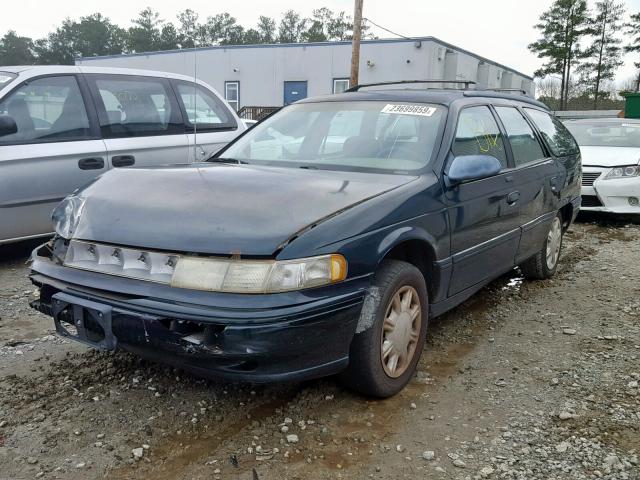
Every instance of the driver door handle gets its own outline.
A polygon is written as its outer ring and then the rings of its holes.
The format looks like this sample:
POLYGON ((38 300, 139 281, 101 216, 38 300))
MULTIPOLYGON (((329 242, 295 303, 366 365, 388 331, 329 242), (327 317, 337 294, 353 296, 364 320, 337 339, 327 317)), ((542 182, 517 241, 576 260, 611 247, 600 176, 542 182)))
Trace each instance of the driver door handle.
POLYGON ((91 157, 87 158, 83 158, 78 161, 78 167, 82 170, 96 170, 103 169, 105 165, 104 159, 100 157, 91 157))
POLYGON ((507 199, 506 200, 509 205, 514 205, 520 198, 520 192, 518 191, 514 191, 507 195, 507 199))

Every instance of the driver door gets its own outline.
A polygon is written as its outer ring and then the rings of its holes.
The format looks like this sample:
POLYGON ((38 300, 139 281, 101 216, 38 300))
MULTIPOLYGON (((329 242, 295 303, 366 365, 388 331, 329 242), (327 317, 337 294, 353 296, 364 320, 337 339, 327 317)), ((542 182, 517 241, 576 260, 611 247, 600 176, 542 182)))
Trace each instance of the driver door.
POLYGON ((0 100, 0 115, 12 116, 18 128, 17 133, 0 137, 0 244, 8 241, 45 235, 52 232, 50 214, 57 204, 76 189, 88 183, 108 169, 105 144, 100 137, 93 110, 80 77, 73 74, 40 77, 26 80, 11 91, 0 100))
POLYGON ((459 115, 455 138, 451 150, 451 157, 466 155, 492 155, 501 162, 503 169, 499 174, 491 177, 449 186, 445 189, 451 233, 451 248, 453 264, 452 278, 449 290, 449 296, 456 294, 507 271, 513 265, 520 238, 519 205, 519 193, 515 188, 503 136, 489 106, 483 105, 464 108, 459 115))

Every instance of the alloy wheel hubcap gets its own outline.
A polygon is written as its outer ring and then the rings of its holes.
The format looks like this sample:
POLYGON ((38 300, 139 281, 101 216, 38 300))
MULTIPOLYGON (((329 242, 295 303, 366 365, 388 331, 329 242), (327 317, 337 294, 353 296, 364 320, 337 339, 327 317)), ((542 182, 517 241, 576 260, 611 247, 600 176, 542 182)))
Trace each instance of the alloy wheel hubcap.
POLYGON ((394 294, 387 308, 383 324, 383 330, 381 340, 381 359, 384 371, 389 377, 394 378, 400 377, 408 368, 414 356, 418 342, 421 328, 421 306, 417 291, 412 286, 403 286, 394 294))
POLYGON ((562 228, 560 220, 557 216, 553 222, 549 232, 547 240, 546 257, 547 268, 551 270, 554 268, 558 260, 561 246, 562 228))

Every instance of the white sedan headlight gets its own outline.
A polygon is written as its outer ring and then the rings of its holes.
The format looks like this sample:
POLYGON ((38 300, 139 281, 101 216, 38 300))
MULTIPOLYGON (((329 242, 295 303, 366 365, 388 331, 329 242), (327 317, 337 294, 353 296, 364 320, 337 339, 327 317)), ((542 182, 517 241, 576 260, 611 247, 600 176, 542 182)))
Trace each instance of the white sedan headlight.
POLYGON ((615 167, 605 176, 604 180, 613 179, 626 178, 640 176, 640 166, 626 166, 622 167, 615 167))
POLYGON ((74 195, 70 195, 63 200, 52 212, 52 219, 55 232, 60 236, 66 239, 71 238, 79 222, 85 203, 85 199, 74 195))
POLYGON ((345 280, 347 272, 347 264, 343 255, 334 254, 308 258, 284 261, 236 260, 182 256, 177 263, 171 282, 172 287, 232 293, 273 293, 297 290, 329 284, 345 280))

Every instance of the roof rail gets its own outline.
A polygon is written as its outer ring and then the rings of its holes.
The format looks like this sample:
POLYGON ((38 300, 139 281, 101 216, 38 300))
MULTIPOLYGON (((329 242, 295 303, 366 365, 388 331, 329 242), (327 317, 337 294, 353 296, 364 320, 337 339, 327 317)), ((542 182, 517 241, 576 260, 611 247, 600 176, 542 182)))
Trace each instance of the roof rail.
POLYGON ((517 93, 516 92, 521 94, 525 96, 529 96, 529 94, 526 90, 519 88, 486 88, 482 90, 500 92, 510 93, 509 92, 517 93))
POLYGON ((349 88, 345 92, 357 92, 361 88, 379 86, 397 85, 410 84, 430 84, 434 83, 445 84, 459 84, 464 86, 464 89, 468 89, 472 85, 476 85, 476 81, 466 80, 454 80, 432 79, 425 80, 413 80, 393 81, 389 81, 365 84, 359 84, 349 88))

